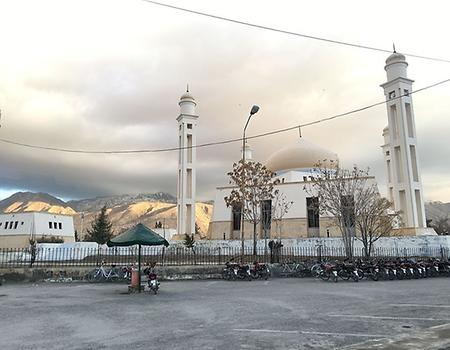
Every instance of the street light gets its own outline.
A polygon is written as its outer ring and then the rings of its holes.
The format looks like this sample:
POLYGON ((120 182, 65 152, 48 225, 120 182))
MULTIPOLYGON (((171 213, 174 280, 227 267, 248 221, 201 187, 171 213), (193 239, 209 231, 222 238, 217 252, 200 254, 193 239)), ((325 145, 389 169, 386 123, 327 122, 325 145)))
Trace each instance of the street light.
POLYGON ((244 216, 245 200, 244 196, 245 184, 245 156, 246 134, 246 130, 250 120, 253 115, 259 111, 259 106, 255 105, 252 107, 243 131, 243 135, 242 158, 242 177, 241 181, 242 185, 241 192, 242 197, 241 200, 241 262, 244 263, 244 253, 245 249, 244 236, 244 228, 245 220, 244 216))

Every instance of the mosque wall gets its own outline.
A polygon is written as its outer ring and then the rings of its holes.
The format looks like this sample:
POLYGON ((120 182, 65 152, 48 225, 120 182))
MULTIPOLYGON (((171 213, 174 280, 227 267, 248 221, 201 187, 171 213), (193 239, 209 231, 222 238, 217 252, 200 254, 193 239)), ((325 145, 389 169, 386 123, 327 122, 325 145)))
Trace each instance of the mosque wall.
MULTIPOLYGON (((293 203, 288 212, 284 215, 283 219, 281 236, 284 238, 291 237, 307 237, 306 200, 307 195, 303 189, 304 184, 301 182, 285 183, 275 187, 286 196, 286 201, 293 203)), ((212 220, 210 224, 209 235, 210 239, 223 239, 225 233, 226 239, 240 239, 240 232, 233 232, 232 227, 232 209, 226 206, 224 199, 232 191, 232 187, 221 187, 216 190, 212 220)), ((253 237, 253 223, 245 223, 245 237, 249 239, 253 237)), ((272 228, 269 237, 278 237, 278 235, 275 222, 272 222, 272 228)), ((258 224, 257 228, 258 236, 263 239, 264 235, 262 227, 258 224)))
MULTIPOLYGON (((281 228, 277 227, 277 222, 272 218, 271 230, 268 236, 273 239, 278 237, 285 238, 328 237, 340 237, 341 234, 332 217, 326 216, 320 216, 319 221, 319 227, 317 231, 312 230, 308 228, 307 198, 312 196, 305 188, 309 182, 307 181, 297 181, 299 182, 281 183, 275 187, 285 196, 287 202, 292 202, 292 205, 287 213, 283 217, 281 228)), ((214 240, 223 239, 225 233, 226 239, 240 239, 240 231, 232 231, 232 210, 226 206, 224 199, 232 191, 232 187, 221 187, 216 190, 212 220, 210 224, 208 237, 214 240)), ((245 230, 245 237, 251 239, 253 232, 253 225, 250 223, 246 223, 245 230)), ((263 230, 259 224, 257 230, 259 238, 264 238, 263 230)), ((374 177, 369 177, 367 185, 377 185, 374 177)), ((406 231, 404 234, 409 235, 406 231)))
POLYGON ((320 229, 319 227, 320 237, 341 237, 341 232, 338 226, 336 226, 335 220, 331 217, 321 217, 319 223, 320 229))
MULTIPOLYGON (((271 228, 267 238, 270 239, 283 239, 321 237, 340 237, 341 235, 339 228, 335 226, 333 219, 328 217, 321 217, 319 221, 320 225, 318 232, 312 234, 308 232, 308 225, 307 218, 286 218, 280 221, 272 222, 271 228)), ((209 224, 208 239, 215 240, 223 240, 224 238, 228 240, 240 240, 240 231, 232 231, 232 221, 214 221, 209 224)), ((249 222, 245 222, 245 239, 253 239, 253 224, 249 222)), ((257 239, 264 239, 264 231, 261 225, 257 224, 257 239)))

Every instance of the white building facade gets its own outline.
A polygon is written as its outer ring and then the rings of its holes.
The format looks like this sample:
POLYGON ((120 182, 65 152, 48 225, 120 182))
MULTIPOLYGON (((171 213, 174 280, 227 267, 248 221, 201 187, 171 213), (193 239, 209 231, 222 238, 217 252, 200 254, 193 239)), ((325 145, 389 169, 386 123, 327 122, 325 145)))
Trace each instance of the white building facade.
MULTIPOLYGON (((276 173, 276 177, 280 183, 274 187, 283 196, 286 203, 290 203, 290 209, 281 217, 276 214, 277 204, 275 200, 262 201, 261 206, 261 222, 266 224, 259 224, 257 230, 259 239, 281 239, 315 237, 336 237, 341 235, 339 230, 333 218, 318 214, 317 207, 317 199, 312 192, 311 180, 314 180, 315 169, 320 162, 325 167, 338 160, 336 154, 310 142, 304 138, 300 138, 293 144, 283 148, 273 154, 265 163, 266 167, 276 173)), ((240 208, 232 208, 226 206, 224 199, 232 191, 234 187, 226 186, 217 188, 215 193, 213 218, 210 224, 209 238, 214 240, 235 239, 240 239, 241 217, 240 208)), ((251 239, 253 234, 252 224, 246 222, 244 239, 251 239)), ((367 184, 375 184, 375 178, 369 176, 367 184)), ((248 146, 245 154, 251 156, 248 146)))
POLYGON ((400 212, 402 218, 403 234, 416 235, 427 233, 426 224, 425 210, 417 146, 417 138, 414 114, 411 94, 413 81, 407 77, 407 63, 404 55, 394 52, 386 61, 387 82, 381 85, 384 90, 387 103, 388 125, 383 131, 384 143, 382 147, 387 174, 387 185, 388 197, 394 204, 396 210, 400 212))
POLYGON ((0 248, 19 248, 29 246, 29 241, 31 237, 35 240, 57 238, 67 242, 74 242, 75 240, 73 219, 72 216, 47 213, 45 212, 24 212, 20 213, 0 214, 0 248))
POLYGON ((189 234, 190 235, 195 234, 195 210, 196 188, 196 149, 195 149, 197 133, 197 123, 198 117, 196 113, 196 102, 193 96, 188 91, 182 95, 179 102, 180 110, 180 114, 177 119, 179 130, 179 153, 178 172, 177 195, 177 235, 189 234))

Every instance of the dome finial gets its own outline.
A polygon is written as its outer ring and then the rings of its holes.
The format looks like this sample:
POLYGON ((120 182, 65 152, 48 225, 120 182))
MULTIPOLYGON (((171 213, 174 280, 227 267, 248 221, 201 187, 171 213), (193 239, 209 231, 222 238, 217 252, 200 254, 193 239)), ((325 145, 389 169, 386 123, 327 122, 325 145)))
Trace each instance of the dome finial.
POLYGON ((298 129, 299 133, 299 137, 302 138, 301 126, 299 126, 298 129))
POLYGON ((186 92, 189 93, 189 84, 187 84, 187 87, 186 92))
POLYGON ((393 53, 396 53, 395 43, 393 43, 393 53))

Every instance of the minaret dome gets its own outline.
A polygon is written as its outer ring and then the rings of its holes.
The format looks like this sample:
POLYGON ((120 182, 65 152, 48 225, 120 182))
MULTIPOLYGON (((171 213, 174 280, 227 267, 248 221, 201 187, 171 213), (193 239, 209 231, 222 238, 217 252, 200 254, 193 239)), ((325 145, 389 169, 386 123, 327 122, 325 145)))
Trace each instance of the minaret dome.
POLYGON ((197 104, 194 97, 190 94, 188 90, 180 97, 179 105, 180 107, 180 113, 183 114, 191 115, 195 115, 195 108, 197 104))
POLYGON ((395 52, 389 56, 386 61, 385 69, 387 73, 387 77, 388 81, 390 81, 400 77, 403 78, 407 78, 407 70, 408 64, 404 55, 400 53, 395 52))

